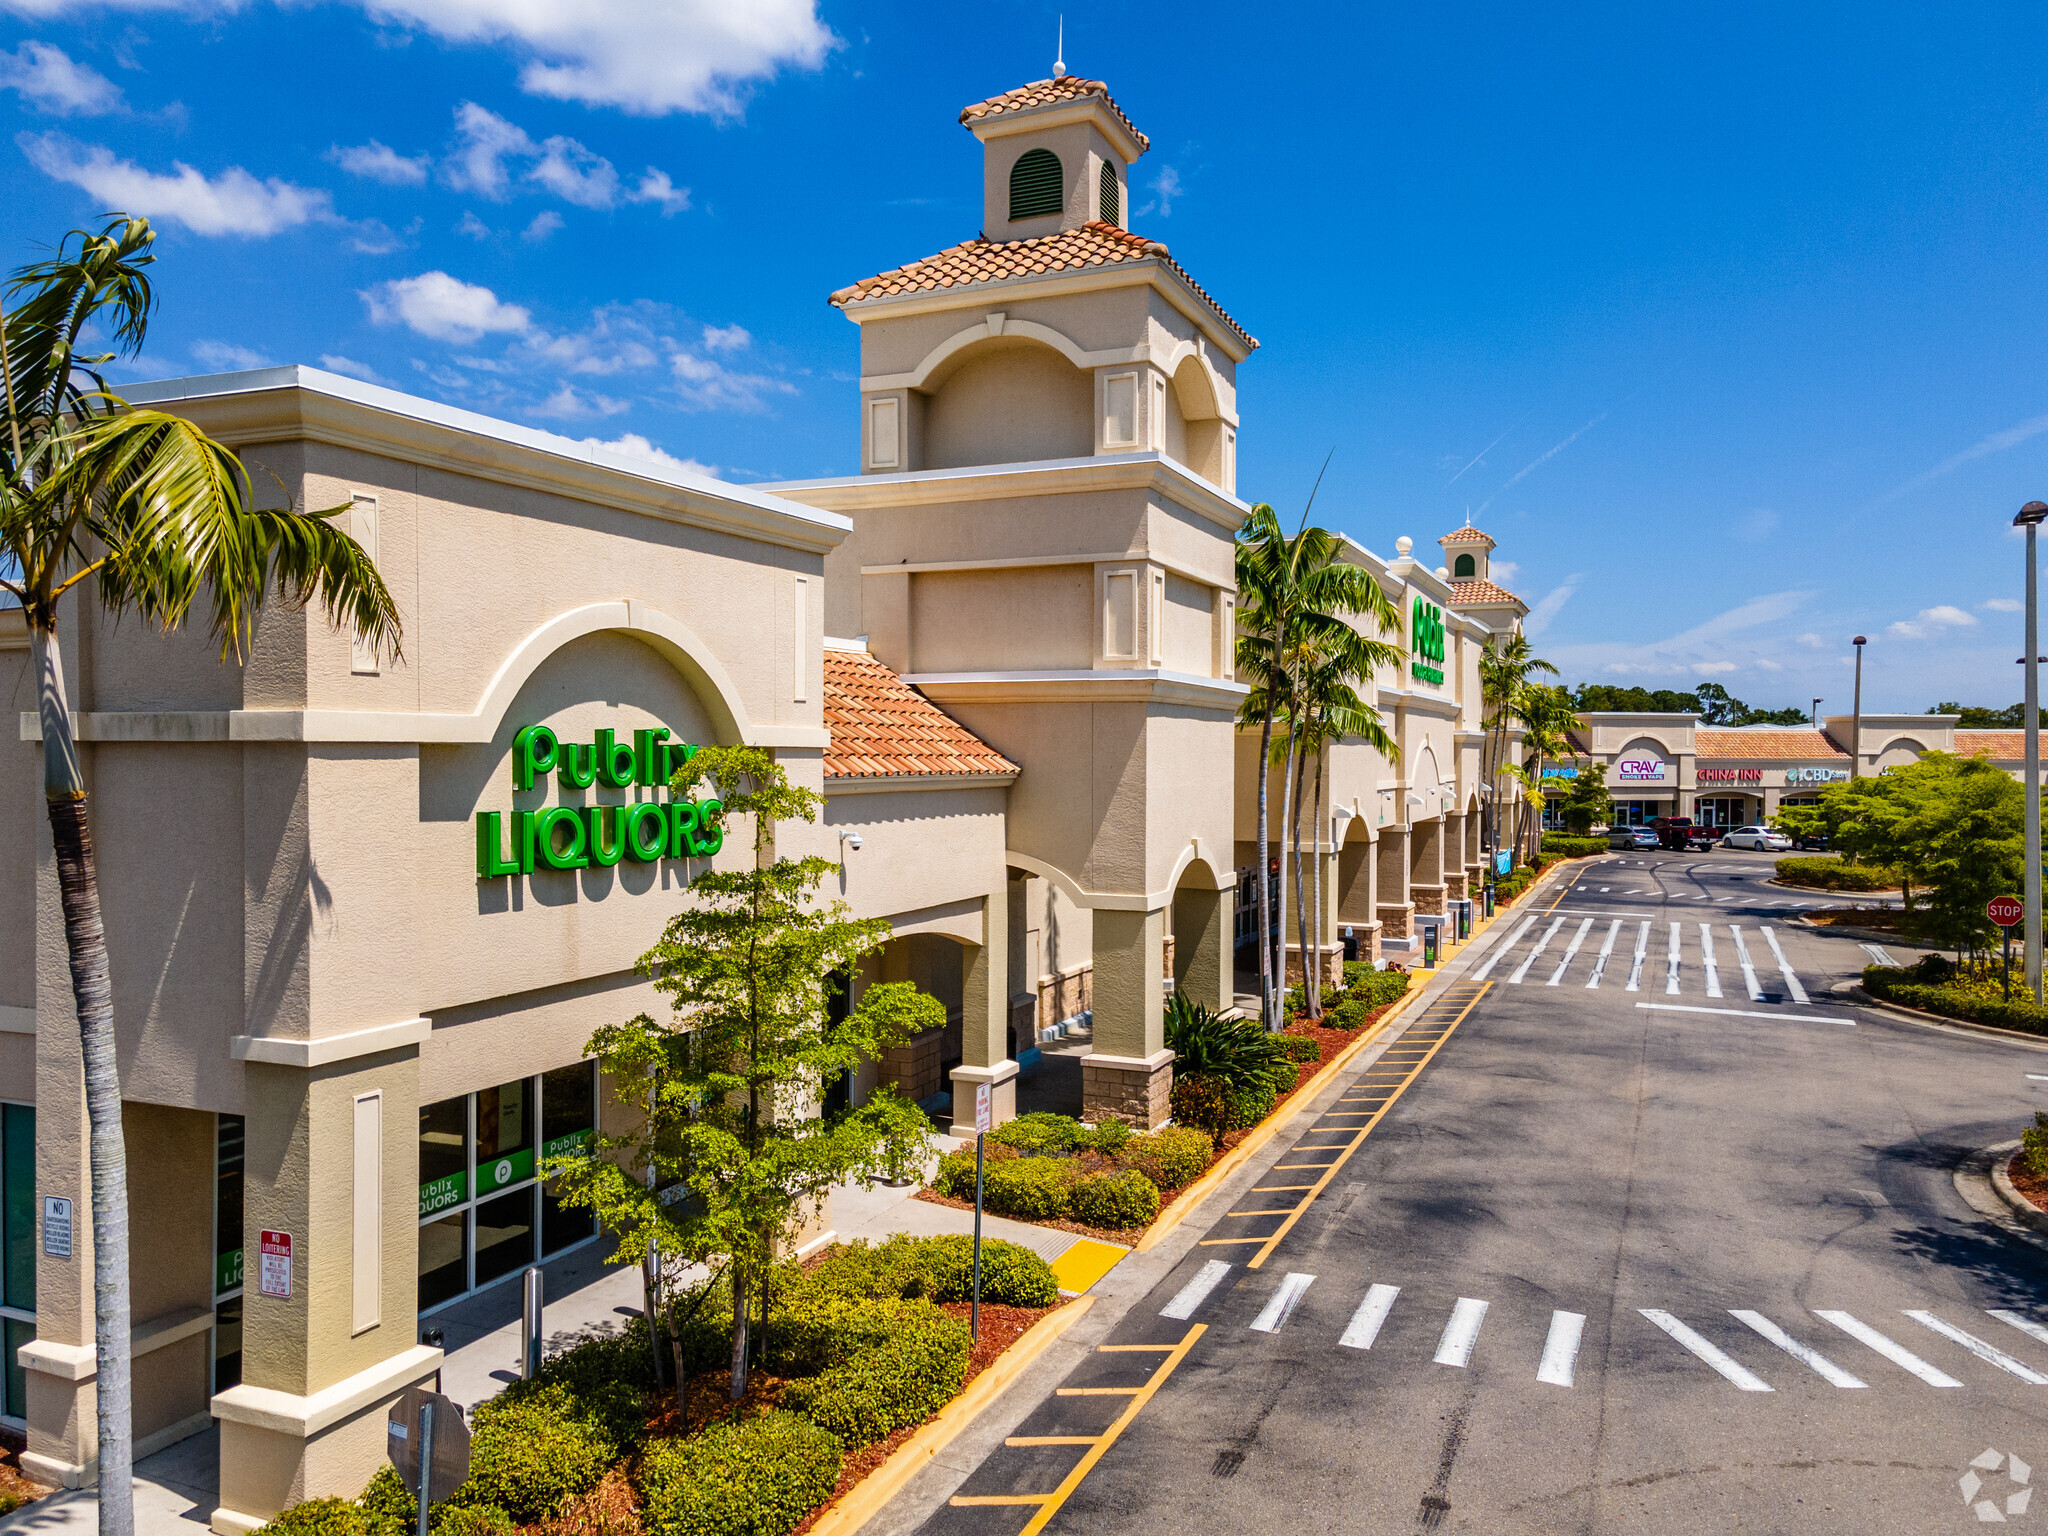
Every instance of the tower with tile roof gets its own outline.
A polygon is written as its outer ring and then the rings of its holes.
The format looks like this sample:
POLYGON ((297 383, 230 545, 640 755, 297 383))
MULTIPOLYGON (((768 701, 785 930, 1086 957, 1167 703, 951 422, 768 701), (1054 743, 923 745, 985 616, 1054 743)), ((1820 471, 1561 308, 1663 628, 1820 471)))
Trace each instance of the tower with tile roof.
MULTIPOLYGON (((1084 931, 1094 1048, 1082 1062, 1086 1112, 1156 1125, 1167 1116, 1172 1057, 1161 1041, 1163 990, 1172 984, 1216 1010, 1233 1007, 1233 719, 1246 689, 1234 679, 1234 535, 1250 509, 1236 497, 1236 369, 1258 344, 1158 241, 1132 231, 1130 169, 1149 144, 1101 82, 1063 74, 972 104, 959 117, 982 147, 983 225, 972 239, 837 290, 829 301, 860 329, 860 473, 775 487, 781 494, 850 516, 853 531, 825 560, 825 632, 863 639, 872 656, 1018 769, 1002 810, 1011 891, 990 893, 987 911, 1079 911, 1069 935, 1084 931)), ((1028 1012, 1008 1029, 1016 1050, 1031 1046, 1030 988, 1072 988, 1079 941, 1039 950, 1025 921, 1012 925, 1011 1004, 1028 1012)), ((956 1084, 994 1083, 1000 1116, 1014 1071, 997 1028, 974 1004, 956 1084)))
POLYGON ((1452 606, 1471 614, 1495 632, 1511 632, 1529 611, 1526 602, 1494 581, 1490 557, 1498 545, 1492 537, 1468 523, 1441 537, 1438 541, 1444 552, 1444 571, 1452 587, 1452 606))

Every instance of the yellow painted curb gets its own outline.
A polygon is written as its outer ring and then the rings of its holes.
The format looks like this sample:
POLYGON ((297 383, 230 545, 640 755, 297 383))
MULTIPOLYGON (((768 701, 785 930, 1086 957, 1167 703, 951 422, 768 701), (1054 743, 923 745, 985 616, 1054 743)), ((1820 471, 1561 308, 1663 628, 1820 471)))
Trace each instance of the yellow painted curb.
POLYGON ((841 1500, 828 1508, 811 1530, 811 1536, 851 1536, 863 1528, 916 1473, 924 1468, 1017 1378, 1093 1305, 1094 1297, 1080 1297, 1039 1320, 949 1404, 905 1442, 841 1500))
POLYGON ((1151 1225, 1135 1246, 1137 1252, 1149 1251, 1198 1208, 1205 1199, 1298 1114, 1358 1053, 1381 1036, 1425 989, 1412 983, 1408 991, 1395 1001, 1372 1029, 1352 1042, 1305 1084, 1278 1111, 1259 1124, 1246 1137, 1193 1184, 1151 1225))

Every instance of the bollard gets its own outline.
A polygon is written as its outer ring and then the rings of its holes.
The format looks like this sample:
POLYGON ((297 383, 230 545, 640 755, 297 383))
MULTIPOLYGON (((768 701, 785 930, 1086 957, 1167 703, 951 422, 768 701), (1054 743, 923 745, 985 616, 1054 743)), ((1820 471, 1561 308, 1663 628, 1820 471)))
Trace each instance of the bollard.
POLYGON ((543 1354, 543 1278, 541 1269, 536 1265, 525 1270, 523 1280, 523 1347, 522 1376, 528 1380, 534 1379, 539 1375, 543 1354))

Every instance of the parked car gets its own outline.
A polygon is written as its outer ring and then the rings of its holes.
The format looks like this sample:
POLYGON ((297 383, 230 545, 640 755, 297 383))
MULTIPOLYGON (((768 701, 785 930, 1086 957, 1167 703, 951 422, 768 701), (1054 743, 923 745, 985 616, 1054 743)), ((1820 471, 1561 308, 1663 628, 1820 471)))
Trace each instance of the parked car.
POLYGON ((1656 833, 1649 827, 1616 827, 1609 832, 1608 845, 1611 850, 1651 849, 1659 846, 1656 833))
POLYGON ((1795 850, 1802 851, 1827 852, 1831 850, 1831 837, 1825 833, 1813 833, 1792 838, 1792 846, 1795 850))
POLYGON ((1733 849, 1747 849, 1755 851, 1782 852, 1792 850, 1792 840, 1782 833, 1765 826, 1744 826, 1731 829, 1720 839, 1720 846, 1733 849))
POLYGON ((1657 836, 1657 846, 1680 852, 1695 848, 1712 847, 1717 834, 1716 829, 1695 824, 1690 817, 1657 817, 1649 824, 1657 836))

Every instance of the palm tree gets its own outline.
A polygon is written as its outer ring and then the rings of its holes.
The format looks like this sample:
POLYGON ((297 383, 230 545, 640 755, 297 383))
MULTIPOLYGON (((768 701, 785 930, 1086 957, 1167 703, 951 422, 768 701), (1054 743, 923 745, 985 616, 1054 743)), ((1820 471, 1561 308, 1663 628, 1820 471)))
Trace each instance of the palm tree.
MULTIPOLYGON (((1326 529, 1305 524, 1289 539, 1269 504, 1256 505, 1239 534, 1235 564, 1239 591, 1237 671, 1253 687, 1239 708, 1239 725, 1261 729, 1257 799, 1258 897, 1263 1012, 1269 1028, 1279 1028, 1284 976, 1284 945, 1278 957, 1271 948, 1272 919, 1266 872, 1269 862, 1269 785, 1275 721, 1286 717, 1291 738, 1298 734, 1296 695, 1303 657, 1321 651, 1342 659, 1350 675, 1366 679, 1383 658, 1349 621, 1354 616, 1367 619, 1382 633, 1398 628, 1399 613, 1369 572, 1342 559, 1342 538, 1326 529)), ((1294 744, 1292 738, 1281 760, 1284 786, 1288 783, 1294 744)))
POLYGON ((1518 630, 1510 635, 1490 638, 1480 661, 1483 708, 1486 712, 1488 728, 1483 774, 1488 792, 1488 848, 1497 849, 1501 846, 1499 805, 1504 787, 1502 780, 1507 759, 1509 728, 1519 717, 1518 710, 1530 675, 1537 672, 1557 675, 1555 666, 1535 656, 1527 636, 1518 630))
POLYGON ((113 615, 134 614, 163 632, 179 628, 202 596, 224 656, 239 660, 266 600, 303 604, 316 596, 332 618, 396 658, 401 634, 395 605, 365 552, 322 513, 252 507, 248 476, 233 453, 190 423, 163 412, 132 408, 109 390, 95 366, 141 351, 152 305, 153 232, 146 220, 115 214, 99 233, 74 229, 49 259, 18 268, 8 291, 13 313, 0 314, 0 377, 4 377, 7 430, 0 445, 0 589, 24 610, 34 650, 44 754, 45 789, 83 1057, 92 1200, 100 1532, 128 1536, 133 1531, 129 1287, 124 1138, 107 956, 83 779, 58 642, 60 601, 76 587, 113 615), (81 356, 79 338, 93 325, 110 331, 118 352, 81 356))
MULTIPOLYGON (((1541 767, 1546 760, 1577 755, 1570 732, 1577 723, 1577 714, 1568 692, 1560 686, 1525 683, 1519 691, 1513 714, 1523 724, 1525 757, 1519 777, 1525 789, 1524 804, 1535 810, 1542 809, 1541 767)), ((1540 817, 1524 814, 1518 818, 1525 844, 1533 839, 1540 848, 1540 817)))

